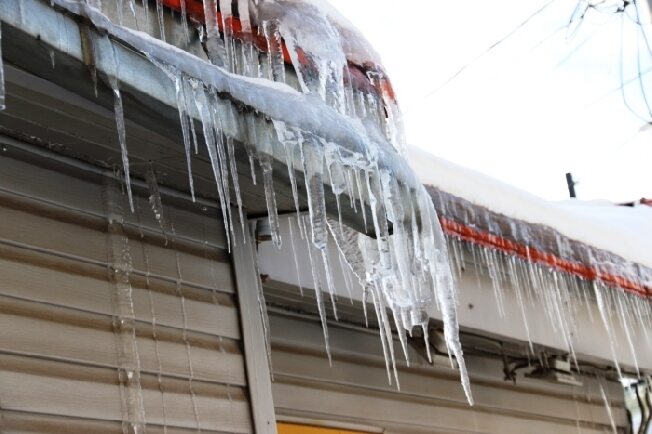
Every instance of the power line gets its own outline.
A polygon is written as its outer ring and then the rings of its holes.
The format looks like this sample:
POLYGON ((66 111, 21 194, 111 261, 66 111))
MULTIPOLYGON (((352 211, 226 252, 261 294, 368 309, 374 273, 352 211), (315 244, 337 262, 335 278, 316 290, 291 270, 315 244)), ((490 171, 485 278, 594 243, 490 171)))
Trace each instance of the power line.
POLYGON ((484 51, 465 64, 449 77, 439 86, 433 90, 425 94, 424 96, 415 106, 437 93, 442 89, 447 86, 467 69, 479 60, 499 46, 514 35, 523 27, 534 18, 541 13, 557 0, 550 0, 520 23, 508 33, 490 46, 484 51))

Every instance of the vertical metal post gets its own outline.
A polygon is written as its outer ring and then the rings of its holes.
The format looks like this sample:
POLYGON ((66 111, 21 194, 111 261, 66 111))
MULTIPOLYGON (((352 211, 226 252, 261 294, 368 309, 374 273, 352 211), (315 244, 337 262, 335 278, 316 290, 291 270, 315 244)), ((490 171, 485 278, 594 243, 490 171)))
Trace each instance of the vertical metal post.
POLYGON ((570 173, 566 173, 566 178, 569 194, 571 198, 577 198, 575 188, 576 183, 573 178, 571 173, 569 172, 570 173))
POLYGON ((262 285, 260 280, 256 263, 255 243, 247 225, 242 226, 237 211, 232 210, 234 218, 234 242, 232 246, 232 257, 234 273, 237 286, 244 345, 244 349, 254 426, 256 434, 277 434, 271 382, 271 376, 268 351, 269 347, 266 341, 267 325, 263 317, 265 307, 261 298, 262 285))

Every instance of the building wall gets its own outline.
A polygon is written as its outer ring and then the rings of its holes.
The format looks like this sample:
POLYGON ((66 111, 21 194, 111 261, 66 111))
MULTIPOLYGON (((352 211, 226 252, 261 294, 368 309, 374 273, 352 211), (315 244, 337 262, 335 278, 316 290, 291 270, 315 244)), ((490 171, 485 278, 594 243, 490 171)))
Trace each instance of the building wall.
POLYGON ((0 392, 0 433, 129 433, 140 420, 146 423, 147 433, 176 433, 205 432, 254 433, 236 288, 223 229, 214 209, 165 201, 164 226, 159 225, 143 190, 136 197, 136 212, 132 214, 118 184, 74 169, 50 168, 16 159, 23 154, 11 141, 3 141, 3 154, 0 158, 0 392))
MULTIPOLYGON (((518 376, 516 383, 506 382, 502 376, 502 361, 488 357, 466 356, 476 403, 473 408, 467 404, 456 372, 444 363, 432 366, 410 347, 410 367, 405 366, 402 355, 397 355, 400 389, 389 383, 378 335, 374 329, 357 328, 333 323, 329 326, 330 343, 333 359, 331 368, 325 353, 322 331, 316 318, 302 317, 287 312, 273 311, 271 318, 274 405, 280 421, 301 421, 308 425, 338 427, 354 431, 410 434, 443 433, 523 434, 528 433, 582 434, 611 432, 611 421, 596 379, 582 377, 583 386, 569 386, 518 376)), ((603 383, 610 403, 615 425, 624 432, 627 422, 623 404, 622 388, 616 383, 603 383)), ((394 349, 401 351, 397 341, 394 349)))

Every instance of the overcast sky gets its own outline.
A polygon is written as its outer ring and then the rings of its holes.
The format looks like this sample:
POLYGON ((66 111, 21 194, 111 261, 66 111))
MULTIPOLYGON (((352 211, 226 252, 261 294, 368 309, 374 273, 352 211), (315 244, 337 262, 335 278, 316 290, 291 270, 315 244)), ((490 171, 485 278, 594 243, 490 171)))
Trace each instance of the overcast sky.
MULTIPOLYGON (((652 196, 652 129, 625 107, 620 91, 621 45, 623 49, 623 70, 625 81, 637 77, 637 49, 641 50, 642 71, 652 68, 652 60, 635 23, 621 14, 590 11, 577 31, 570 31, 567 26, 577 0, 555 0, 496 48, 473 63, 446 86, 440 87, 448 78, 518 26, 527 18, 547 4, 550 0, 401 0, 329 0, 332 4, 360 28, 381 55, 395 87, 405 116, 408 141, 446 159, 485 173, 547 199, 563 199, 568 196, 564 174, 570 170, 579 182, 577 189, 580 198, 620 201, 652 196)), ((642 116, 648 116, 638 79, 625 87, 628 103, 642 116)), ((652 105, 652 77, 651 73, 644 77, 652 105)), ((633 7, 629 16, 636 18, 633 7)))

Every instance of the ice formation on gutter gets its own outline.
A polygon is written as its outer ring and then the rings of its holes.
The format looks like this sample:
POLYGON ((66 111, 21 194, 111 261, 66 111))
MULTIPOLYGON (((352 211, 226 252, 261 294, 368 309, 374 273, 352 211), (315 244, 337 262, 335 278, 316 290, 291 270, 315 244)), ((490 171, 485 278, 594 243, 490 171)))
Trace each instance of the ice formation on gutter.
MULTIPOLYGON (((54 6, 90 21, 101 33, 143 55, 168 75, 175 90, 190 178, 192 179, 190 155, 202 145, 210 158, 227 234, 233 234, 232 202, 237 203, 239 214, 243 214, 234 157, 234 138, 244 129, 249 136, 243 141, 252 162, 261 166, 274 244, 281 245, 274 191, 274 161, 286 164, 297 206, 298 202, 296 172, 302 172, 308 196, 309 217, 300 232, 310 238, 315 254, 310 256, 314 272, 317 260, 323 262, 329 294, 334 295, 327 251, 329 236, 328 214, 340 213, 341 197, 348 197, 348 205, 363 215, 376 238, 359 233, 359 246, 364 258, 363 284, 374 302, 382 326, 381 337, 389 361, 394 366, 391 320, 397 329, 403 345, 414 326, 427 330, 428 310, 435 306, 441 309, 449 352, 456 357, 466 397, 473 402, 458 332, 455 290, 444 236, 431 199, 400 153, 403 145, 401 121, 391 87, 380 67, 370 62, 362 70, 349 64, 351 58, 366 62, 373 51, 363 43, 349 44, 343 36, 355 31, 328 17, 316 5, 298 1, 239 1, 237 27, 230 0, 203 0, 201 19, 205 18, 205 46, 212 64, 148 35, 110 21, 94 1, 50 0, 54 6), (299 79, 300 92, 285 84, 288 59, 299 79), (326 210, 324 184, 328 184, 338 200, 338 210, 326 210), (199 140, 193 119, 201 125, 203 144, 199 140)), ((120 66, 115 59, 108 73, 116 99, 116 119, 124 163, 126 189, 130 191, 128 168, 129 137, 125 136, 118 76, 120 66)), ((328 342, 324 304, 318 285, 318 300, 328 351, 328 342)), ((198 2, 186 0, 181 14, 192 17, 198 2)), ((117 4, 134 11, 134 0, 123 0, 117 4)), ((164 0, 156 1, 159 17, 164 0)), ((231 237, 229 243, 241 242, 231 237)))
POLYGON ((645 333, 652 328, 652 272, 649 239, 652 235, 652 207, 622 207, 611 204, 550 203, 472 171, 459 167, 414 148, 409 148, 410 159, 422 181, 426 184, 448 239, 454 270, 460 273, 471 263, 486 267, 492 282, 498 310, 503 314, 504 288, 513 288, 520 310, 524 329, 530 338, 527 308, 543 308, 550 327, 562 336, 570 354, 574 357, 573 341, 583 335, 574 320, 579 307, 587 303, 596 303, 600 317, 592 319, 602 323, 617 372, 621 374, 617 355, 616 326, 622 330, 636 370, 639 362, 632 337, 635 330, 640 329, 645 333))

